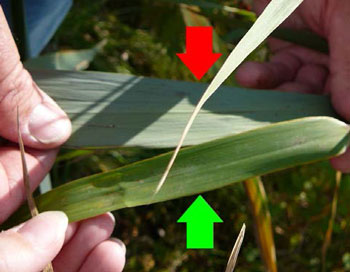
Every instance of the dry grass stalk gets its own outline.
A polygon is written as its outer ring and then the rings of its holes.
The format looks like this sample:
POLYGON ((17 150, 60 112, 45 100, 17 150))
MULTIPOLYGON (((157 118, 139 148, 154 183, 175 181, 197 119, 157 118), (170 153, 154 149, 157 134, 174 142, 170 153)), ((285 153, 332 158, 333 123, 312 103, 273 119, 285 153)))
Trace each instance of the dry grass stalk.
MULTIPOLYGON (((27 200, 31 215, 33 217, 37 216, 39 213, 33 197, 32 192, 30 186, 30 179, 26 162, 25 155, 25 151, 21 133, 20 130, 19 111, 17 106, 17 125, 18 137, 18 141, 21 157, 23 176, 24 186, 27 200)), ((44 268, 43 272, 54 272, 51 262, 44 268)))
POLYGON ((253 218, 255 225, 255 229, 256 239, 259 245, 261 257, 264 263, 266 271, 271 272, 278 272, 277 266, 276 253, 272 225, 271 216, 268 205, 268 198, 267 198, 264 186, 260 177, 256 177, 244 181, 244 185, 246 193, 248 197, 249 202, 253 218))
POLYGON ((331 243, 332 236, 334 223, 336 215, 337 209, 338 195, 341 181, 342 177, 342 173, 338 170, 336 173, 336 181, 333 198, 331 209, 331 215, 329 220, 324 242, 322 248, 322 271, 326 271, 326 262, 327 252, 329 247, 331 243))

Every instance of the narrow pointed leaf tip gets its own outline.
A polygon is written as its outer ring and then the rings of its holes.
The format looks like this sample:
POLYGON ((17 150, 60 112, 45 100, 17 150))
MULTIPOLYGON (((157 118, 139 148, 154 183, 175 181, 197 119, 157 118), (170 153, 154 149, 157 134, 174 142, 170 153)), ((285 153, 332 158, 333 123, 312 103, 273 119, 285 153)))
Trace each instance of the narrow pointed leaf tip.
POLYGON ((157 194, 163 185, 186 137, 193 123, 201 108, 210 97, 231 74, 243 61, 251 53, 297 8, 304 0, 272 0, 254 24, 238 44, 228 57, 214 78, 205 91, 194 110, 181 136, 177 146, 172 156, 166 169, 157 186, 154 194, 157 194))
POLYGON ((238 256, 245 234, 246 226, 244 223, 239 234, 235 243, 229 259, 227 265, 225 272, 232 272, 234 271, 238 256))

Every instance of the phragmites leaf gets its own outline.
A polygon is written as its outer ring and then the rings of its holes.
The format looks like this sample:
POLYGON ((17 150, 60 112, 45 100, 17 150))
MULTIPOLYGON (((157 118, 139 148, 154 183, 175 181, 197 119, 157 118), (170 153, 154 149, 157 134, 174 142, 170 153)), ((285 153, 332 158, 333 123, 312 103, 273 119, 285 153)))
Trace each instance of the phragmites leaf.
POLYGON ((232 272, 234 271, 238 256, 245 234, 246 226, 244 223, 237 238, 232 251, 229 259, 227 265, 225 272, 232 272))
MULTIPOLYGON (((152 194, 172 154, 171 152, 109 171, 79 179, 60 186, 36 198, 36 202, 40 211, 57 210, 65 212, 71 222, 82 220, 110 211, 155 203, 214 190, 240 181, 290 167, 333 157, 344 153, 349 143, 350 126, 334 118, 324 117, 312 117, 278 123, 224 138, 182 149, 179 154, 178 161, 161 191, 157 195, 152 194)), ((28 206, 23 206, 0 226, 0 230, 9 228, 20 223, 29 218, 28 206)))
POLYGON ((163 175, 158 184, 155 193, 158 193, 165 181, 183 143, 195 119, 203 105, 210 97, 230 75, 243 61, 250 53, 254 50, 290 15, 304 0, 272 0, 251 28, 242 39, 231 53, 208 87, 199 101, 182 133, 178 144, 163 175))
MULTIPOLYGON (((140 77, 128 75, 97 72, 86 72, 43 70, 32 70, 31 74, 39 86, 58 103, 71 119, 73 128, 73 134, 63 147, 84 149, 89 148, 130 147, 157 148, 175 148, 184 125, 195 108, 195 103, 200 99, 200 92, 208 86, 207 84, 140 77)), ((336 117, 328 97, 301 93, 289 93, 267 90, 256 90, 227 86, 222 86, 219 93, 211 98, 202 109, 205 113, 199 115, 186 138, 184 145, 195 145, 246 131, 278 122, 313 116, 325 116, 336 117)))

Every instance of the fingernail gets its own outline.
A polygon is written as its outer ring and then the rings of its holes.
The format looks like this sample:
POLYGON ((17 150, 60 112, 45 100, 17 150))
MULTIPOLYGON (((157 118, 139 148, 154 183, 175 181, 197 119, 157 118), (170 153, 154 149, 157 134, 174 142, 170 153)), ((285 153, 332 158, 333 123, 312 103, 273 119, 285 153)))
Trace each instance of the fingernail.
POLYGON ((69 136, 71 131, 71 124, 68 118, 63 111, 53 104, 46 103, 37 105, 32 112, 29 119, 29 130, 32 136, 38 141, 44 144, 50 144, 55 143, 60 144, 64 142, 69 136))
POLYGON ((124 254, 125 256, 126 252, 126 247, 124 243, 119 239, 113 237, 112 236, 109 240, 118 244, 122 250, 122 251, 124 254))
POLYGON ((107 216, 108 214, 115 224, 116 221, 114 216, 113 213, 109 212, 107 212, 107 216))
POLYGON ((21 233, 25 239, 29 241, 33 246, 40 249, 44 249, 51 245, 63 244, 64 239, 66 230, 68 225, 68 219, 66 215, 62 212, 56 211, 47 212, 41 213, 24 224, 23 227, 18 230, 18 233, 21 233))

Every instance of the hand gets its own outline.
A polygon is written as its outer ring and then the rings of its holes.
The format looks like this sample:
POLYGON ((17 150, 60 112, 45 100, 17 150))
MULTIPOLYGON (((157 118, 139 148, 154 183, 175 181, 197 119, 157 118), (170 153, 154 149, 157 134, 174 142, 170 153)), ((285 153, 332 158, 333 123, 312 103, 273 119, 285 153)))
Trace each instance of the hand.
MULTIPOLYGON (((55 272, 96 271, 122 271, 125 261, 125 246, 118 240, 109 238, 114 228, 114 219, 112 215, 106 214, 77 223, 69 224, 66 215, 61 212, 45 212, 17 227, 0 233, 0 271, 14 272, 16 271, 37 272, 42 270, 46 264, 53 260, 55 272)), ((54 162, 58 146, 67 140, 71 132, 71 125, 67 116, 56 104, 52 99, 39 89, 29 74, 23 67, 2 10, 0 5, 0 136, 13 142, 17 142, 17 105, 19 108, 21 131, 26 148, 26 160, 32 183, 30 187, 34 190, 50 169, 54 162)), ((22 177, 22 170, 19 150, 17 144, 8 144, 0 147, 0 224, 6 220, 25 200, 25 195, 22 177)))
MULTIPOLYGON (((329 56, 318 53, 292 44, 274 39, 269 39, 269 44, 274 55, 270 61, 266 63, 262 63, 248 62, 242 65, 236 74, 237 81, 243 86, 252 88, 269 89, 275 89, 283 91, 311 93, 316 94, 329 94, 333 105, 338 114, 346 120, 350 122, 350 34, 349 30, 350 20, 350 1, 346 0, 305 0, 289 19, 283 24, 287 27, 299 29, 308 29, 327 39, 329 44, 330 50, 329 56)), ((343 155, 332 159, 331 162, 335 169, 339 170, 346 173, 350 173, 350 149, 343 155)), ((261 13, 270 0, 254 0, 255 8, 258 13, 261 13)))

